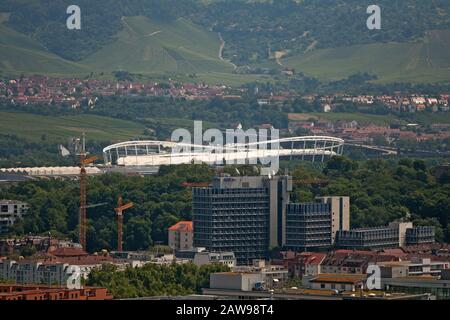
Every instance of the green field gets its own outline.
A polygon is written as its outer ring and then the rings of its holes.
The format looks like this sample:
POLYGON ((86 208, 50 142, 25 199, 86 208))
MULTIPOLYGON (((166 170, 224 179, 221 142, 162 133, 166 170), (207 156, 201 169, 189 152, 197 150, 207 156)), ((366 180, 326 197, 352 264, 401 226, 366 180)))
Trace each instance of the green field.
POLYGON ((412 43, 382 43, 315 50, 300 56, 288 57, 282 63, 297 70, 324 80, 338 80, 359 72, 367 72, 378 76, 378 82, 438 82, 450 80, 450 30, 430 31, 423 41, 412 43))
POLYGON ((31 141, 39 141, 44 134, 48 140, 66 142, 67 138, 80 135, 80 133, 85 132, 88 139, 108 141, 124 140, 134 138, 142 135, 144 128, 143 126, 133 122, 120 120, 106 117, 91 115, 64 116, 58 117, 37 115, 26 113, 0 112, 0 134, 13 134, 31 141))

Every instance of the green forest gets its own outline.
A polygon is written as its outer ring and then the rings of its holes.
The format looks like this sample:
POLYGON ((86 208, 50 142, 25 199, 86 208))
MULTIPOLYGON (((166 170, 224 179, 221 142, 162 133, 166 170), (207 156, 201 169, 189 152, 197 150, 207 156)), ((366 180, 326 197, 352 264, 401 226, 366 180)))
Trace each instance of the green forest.
POLYGON ((100 269, 95 269, 91 272, 87 281, 87 285, 91 286, 106 287, 115 299, 132 298, 154 296, 179 296, 200 293, 202 288, 209 288, 210 274, 216 272, 222 272, 229 271, 228 267, 222 264, 209 264, 198 267, 192 263, 184 264, 161 265, 151 264, 147 264, 140 268, 136 268, 128 267, 124 272, 116 272, 117 268, 112 265, 105 265, 100 269))
MULTIPOLYGON (((311 201, 317 195, 351 196, 351 227, 380 226, 397 219, 409 219, 419 225, 436 225, 437 240, 450 242, 450 176, 448 172, 436 178, 433 167, 426 165, 424 161, 411 159, 391 160, 374 159, 366 161, 354 161, 344 157, 330 159, 322 168, 316 168, 300 163, 289 163, 291 173, 296 180, 311 177, 316 177, 328 180, 329 184, 323 187, 300 185, 296 185, 292 194, 292 201, 300 202, 311 201)), ((110 174, 88 178, 88 204, 107 203, 107 205, 88 209, 88 251, 116 248, 116 222, 114 208, 118 196, 122 195, 125 201, 135 202, 135 207, 126 212, 124 230, 124 249, 129 250, 138 250, 147 249, 155 243, 167 243, 167 228, 178 221, 192 218, 191 190, 181 186, 182 182, 209 182, 214 174, 214 169, 205 165, 184 165, 176 166, 162 167, 157 175, 142 177, 130 177, 117 174, 110 174)), ((31 205, 31 214, 12 229, 10 235, 45 234, 49 232, 58 237, 69 237, 77 241, 79 190, 77 181, 42 180, 0 186, 0 198, 24 200, 31 205)), ((227 172, 236 174, 233 167, 228 167, 227 172)), ((249 172, 248 168, 239 172, 249 172)))

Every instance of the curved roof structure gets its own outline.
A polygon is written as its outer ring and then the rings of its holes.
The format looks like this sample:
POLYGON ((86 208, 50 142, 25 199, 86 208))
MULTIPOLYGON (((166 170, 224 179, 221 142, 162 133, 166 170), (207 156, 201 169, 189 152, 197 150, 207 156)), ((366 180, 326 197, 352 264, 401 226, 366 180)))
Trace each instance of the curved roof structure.
POLYGON ((199 145, 187 143, 168 141, 129 141, 111 145, 103 149, 104 161, 106 165, 133 166, 149 166, 172 165, 195 163, 220 164, 243 164, 248 163, 252 164, 261 159, 286 158, 300 157, 306 160, 318 160, 323 161, 325 157, 329 157, 342 154, 343 150, 344 140, 338 138, 326 136, 304 136, 302 137, 291 137, 257 142, 228 144, 224 146, 214 145, 199 145))

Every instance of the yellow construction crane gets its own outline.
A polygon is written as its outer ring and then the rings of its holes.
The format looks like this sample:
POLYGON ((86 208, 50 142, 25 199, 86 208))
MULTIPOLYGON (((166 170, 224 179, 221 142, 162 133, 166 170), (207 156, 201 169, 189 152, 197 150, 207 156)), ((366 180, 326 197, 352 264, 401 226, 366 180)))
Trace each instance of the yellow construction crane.
POLYGON ((79 163, 80 161, 80 198, 79 221, 80 224, 79 229, 79 241, 83 249, 86 250, 86 235, 87 223, 86 210, 88 207, 86 204, 86 177, 87 175, 86 170, 86 166, 91 163, 92 163, 99 159, 95 156, 87 158, 87 154, 85 150, 85 138, 83 133, 81 150, 79 154, 80 158, 79 163))

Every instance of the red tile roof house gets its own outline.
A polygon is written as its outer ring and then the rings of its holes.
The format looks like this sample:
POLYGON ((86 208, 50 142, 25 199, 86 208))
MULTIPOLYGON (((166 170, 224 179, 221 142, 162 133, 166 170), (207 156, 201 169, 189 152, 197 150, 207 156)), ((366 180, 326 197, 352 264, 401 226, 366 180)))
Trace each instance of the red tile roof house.
POLYGON ((193 250, 193 221, 181 221, 176 224, 172 226, 168 229, 168 239, 169 247, 176 251, 185 250, 193 250))
POLYGON ((338 250, 327 255, 321 266, 321 273, 336 274, 365 274, 368 266, 377 262, 398 261, 399 257, 384 254, 376 252, 364 251, 338 250))
POLYGON ((297 253, 290 251, 285 252, 281 252, 281 258, 272 260, 272 265, 283 265, 288 271, 290 277, 302 277, 306 275, 316 275, 321 273, 321 264, 326 257, 326 253, 319 253, 309 252, 297 253))

